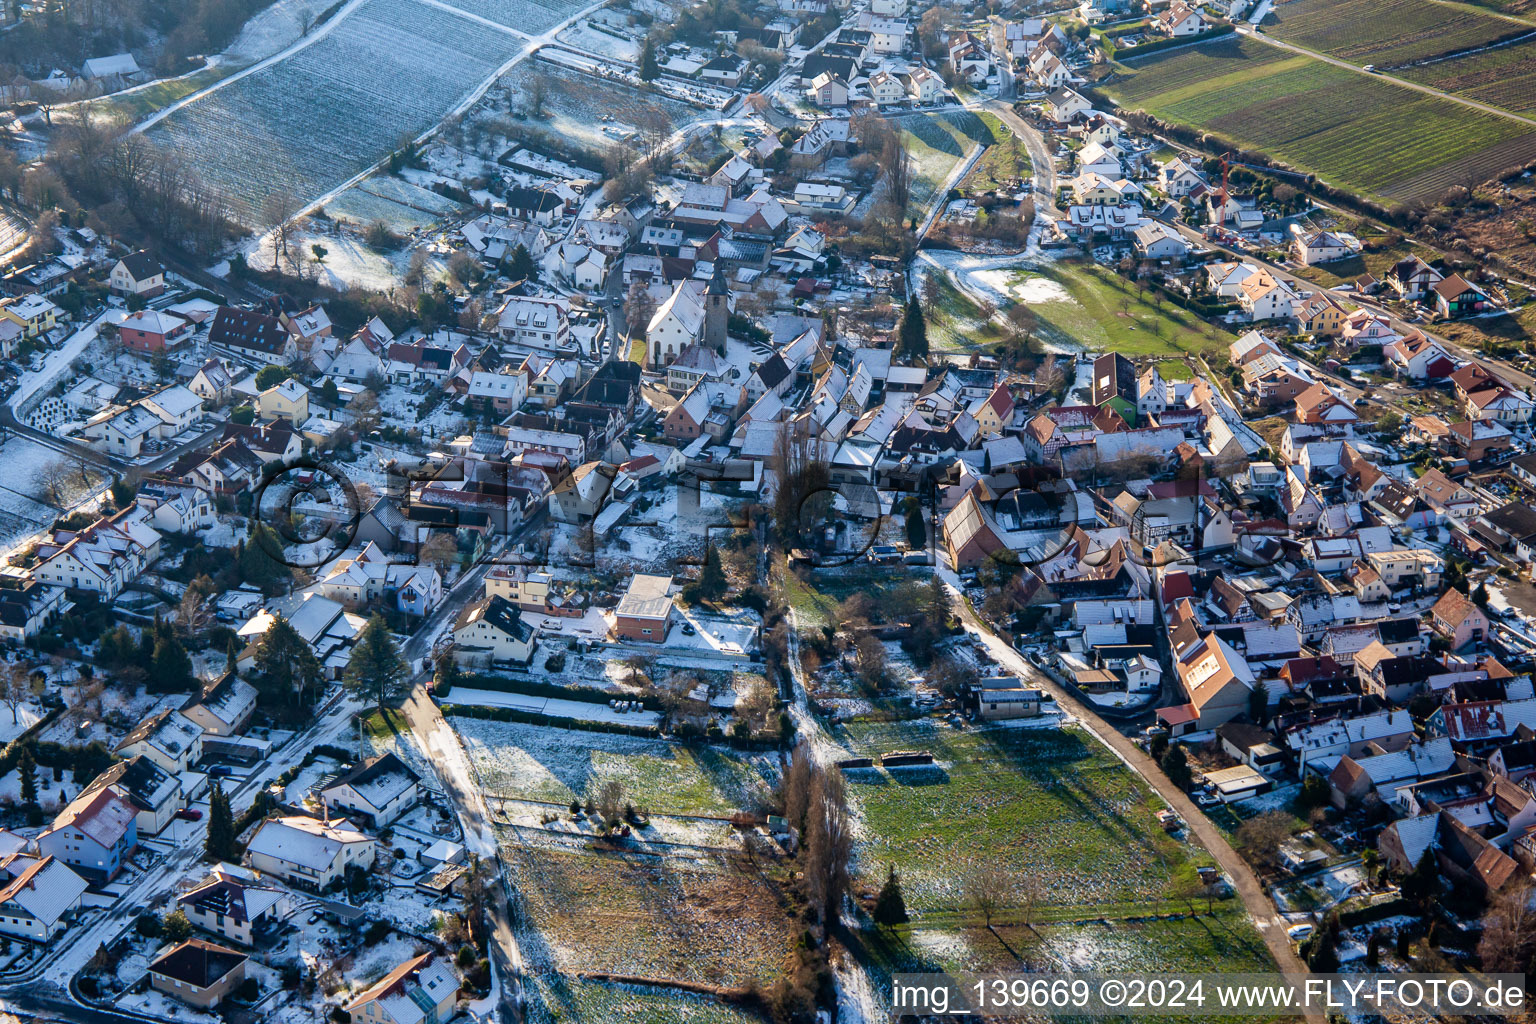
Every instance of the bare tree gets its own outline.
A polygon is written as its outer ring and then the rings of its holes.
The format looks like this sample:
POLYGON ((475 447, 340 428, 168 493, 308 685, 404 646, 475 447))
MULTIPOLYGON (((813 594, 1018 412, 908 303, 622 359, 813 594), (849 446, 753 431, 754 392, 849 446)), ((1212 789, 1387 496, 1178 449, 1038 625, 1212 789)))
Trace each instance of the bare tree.
POLYGON ((274 268, 280 270, 283 263, 294 266, 294 248, 292 244, 296 227, 294 220, 299 208, 297 199, 290 193, 277 193, 268 197, 263 203, 261 216, 264 223, 268 225, 271 236, 274 268))
POLYGON ((812 907, 816 909, 823 934, 837 917, 850 884, 849 867, 853 844, 853 826, 847 803, 846 791, 841 773, 835 770, 818 772, 814 777, 806 818, 804 843, 806 895, 812 907))
POLYGON ((623 788, 621 783, 616 780, 611 779, 604 782, 600 788, 596 803, 598 811, 604 821, 611 824, 619 820, 623 799, 623 788))
POLYGON ((1485 971, 1510 973, 1527 971, 1536 953, 1536 912, 1530 907, 1533 891, 1530 882, 1522 879, 1500 893, 1484 918, 1482 935, 1477 949, 1485 971))
POLYGON ((301 37, 307 37, 315 25, 317 20, 317 16, 315 12, 305 10, 300 13, 299 22, 301 30, 301 37))
POLYGON ((886 188, 885 198, 900 211, 904 211, 908 208, 911 197, 912 173, 910 157, 898 136, 893 135, 886 140, 880 158, 882 178, 886 188))
POLYGON ((420 553, 420 560, 435 567, 441 572, 457 560, 458 550, 452 535, 446 532, 434 532, 422 546, 420 553))
POLYGON ((803 832, 806 814, 809 804, 813 769, 804 744, 796 747, 780 781, 778 791, 779 800, 783 815, 790 826, 798 832, 803 832))
POLYGON ((69 465, 63 458, 48 461, 39 471, 37 479, 50 504, 63 507, 72 490, 74 479, 74 475, 69 465))
POLYGON ((26 702, 31 695, 31 685, 30 670, 23 662, 17 661, 7 665, 3 678, 0 678, 0 700, 10 711, 14 725, 19 723, 18 711, 20 705, 26 702))
POLYGON ((986 929, 991 930, 995 916, 1002 906, 1005 895, 1013 883, 1009 875, 993 858, 985 857, 972 863, 966 872, 963 882, 963 890, 967 903, 982 918, 986 929))

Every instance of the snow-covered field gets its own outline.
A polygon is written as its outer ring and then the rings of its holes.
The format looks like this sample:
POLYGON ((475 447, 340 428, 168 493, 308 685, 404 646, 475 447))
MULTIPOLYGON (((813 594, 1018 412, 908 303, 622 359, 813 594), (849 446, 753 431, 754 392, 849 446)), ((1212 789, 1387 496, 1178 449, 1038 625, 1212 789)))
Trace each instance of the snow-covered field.
POLYGON ((14 435, 0 445, 0 463, 5 466, 4 480, 0 482, 0 549, 11 548, 41 530, 48 528, 63 512, 47 503, 48 496, 41 480, 43 474, 53 463, 62 463, 72 469, 71 483, 79 483, 78 469, 66 456, 31 439, 14 435))
POLYGON ((332 5, 331 0, 279 0, 249 19, 239 35, 221 57, 231 62, 255 62, 279 52, 303 38, 306 20, 314 29, 313 21, 332 5))
POLYGON ((562 0, 537 5, 516 0, 463 0, 463 9, 413 0, 365 0, 329 32, 285 58, 237 78, 173 112, 149 129, 148 137, 188 157, 207 181, 237 201, 244 220, 259 223, 263 205, 275 195, 310 202, 385 156, 404 137, 413 137, 428 129, 523 49, 527 32, 541 32, 571 13, 562 0))

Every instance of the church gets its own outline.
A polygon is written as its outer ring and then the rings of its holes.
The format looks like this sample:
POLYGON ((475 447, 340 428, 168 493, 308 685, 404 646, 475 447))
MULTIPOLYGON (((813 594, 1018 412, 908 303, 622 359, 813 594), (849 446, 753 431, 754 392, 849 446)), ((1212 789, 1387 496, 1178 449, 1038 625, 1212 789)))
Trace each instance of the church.
POLYGON ((690 279, 679 282, 674 291, 657 310, 647 328, 647 363, 651 370, 663 370, 687 347, 698 342, 720 354, 725 354, 730 301, 729 286, 718 263, 708 283, 698 279, 690 279))

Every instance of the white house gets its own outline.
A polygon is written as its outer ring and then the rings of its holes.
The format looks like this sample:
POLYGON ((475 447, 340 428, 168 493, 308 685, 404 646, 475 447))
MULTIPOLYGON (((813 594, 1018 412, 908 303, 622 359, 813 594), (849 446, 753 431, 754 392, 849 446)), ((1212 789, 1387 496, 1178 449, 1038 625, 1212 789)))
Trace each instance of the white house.
POLYGON ((203 729, 179 710, 166 709, 144 720, 117 744, 113 752, 124 759, 142 755, 168 773, 178 774, 186 771, 203 757, 203 729))
POLYGON ((149 299, 162 294, 165 290, 164 267, 141 249, 118 260, 109 274, 109 290, 114 294, 149 299))
POLYGON ((455 659, 466 664, 486 664, 497 662, 526 664, 532 656, 537 641, 536 632, 522 617, 519 609, 503 597, 489 595, 464 609, 453 631, 455 659))
POLYGON ((298 887, 313 891, 322 891, 335 881, 344 877, 346 870, 352 867, 365 870, 371 867, 376 856, 377 841, 355 829, 345 820, 324 821, 302 816, 278 816, 266 819, 258 828, 246 849, 245 863, 255 870, 281 878, 298 887))
POLYGON ((319 792, 322 802, 332 813, 353 817, 374 828, 380 828, 392 822, 419 799, 419 776, 391 751, 363 762, 335 779, 319 792))
POLYGON ((88 887, 87 882, 61 861, 47 855, 36 858, 11 853, 0 865, 9 878, 0 888, 0 933, 44 944, 63 928, 65 918, 80 906, 81 900, 88 887))

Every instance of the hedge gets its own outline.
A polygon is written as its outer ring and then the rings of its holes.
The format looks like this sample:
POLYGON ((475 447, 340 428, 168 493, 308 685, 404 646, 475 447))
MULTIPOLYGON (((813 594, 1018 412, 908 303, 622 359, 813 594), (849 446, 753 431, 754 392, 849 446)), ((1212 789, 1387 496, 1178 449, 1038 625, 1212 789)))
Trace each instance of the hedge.
POLYGON ((1369 906, 1345 911, 1338 916, 1341 927, 1348 928, 1375 922, 1396 916, 1405 915, 1417 916, 1417 912, 1408 901, 1398 898, 1369 906))

